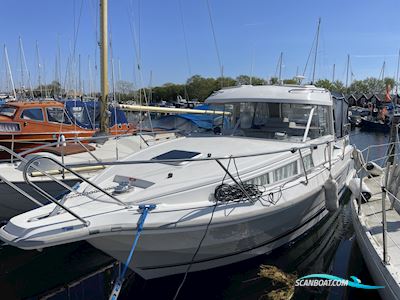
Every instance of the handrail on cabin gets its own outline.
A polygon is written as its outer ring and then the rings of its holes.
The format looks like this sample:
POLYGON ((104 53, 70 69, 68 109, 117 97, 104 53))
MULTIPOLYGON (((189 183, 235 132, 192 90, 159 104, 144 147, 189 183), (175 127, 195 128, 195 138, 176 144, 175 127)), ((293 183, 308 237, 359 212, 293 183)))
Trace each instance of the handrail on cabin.
MULTIPOLYGON (((325 145, 328 147, 333 143, 343 140, 345 141, 347 138, 343 136, 342 138, 334 139, 317 143, 311 143, 304 146, 292 147, 279 150, 264 152, 249 154, 244 154, 228 156, 212 157, 212 156, 201 158, 170 159, 164 159, 136 160, 131 161, 127 160, 123 160, 110 162, 102 162, 101 164, 105 166, 124 165, 146 164, 161 163, 174 163, 193 162, 219 160, 224 160, 253 157, 262 156, 287 152, 295 153, 297 151, 305 149, 316 149, 318 146, 325 145)), ((94 163, 75 163, 73 164, 69 164, 68 167, 76 167, 95 166, 99 164, 94 163)), ((329 163, 329 158, 325 160, 329 163)))

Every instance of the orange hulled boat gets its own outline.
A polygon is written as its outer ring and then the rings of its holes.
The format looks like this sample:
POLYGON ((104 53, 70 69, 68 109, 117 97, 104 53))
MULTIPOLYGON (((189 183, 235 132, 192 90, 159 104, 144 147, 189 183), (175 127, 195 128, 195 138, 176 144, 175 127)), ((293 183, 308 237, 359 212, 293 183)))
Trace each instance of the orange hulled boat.
MULTIPOLYGON (((99 103, 95 101, 68 100, 64 101, 50 101, 12 101, 0 106, 0 144, 18 153, 41 145, 57 141, 61 139, 80 138, 90 138, 97 132, 99 127, 100 109, 99 103)), ((110 134, 115 135, 125 134, 134 132, 134 126, 128 122, 123 112, 117 108, 109 106, 110 123, 110 134)), ((0 153, 0 158, 4 158, 0 153)))

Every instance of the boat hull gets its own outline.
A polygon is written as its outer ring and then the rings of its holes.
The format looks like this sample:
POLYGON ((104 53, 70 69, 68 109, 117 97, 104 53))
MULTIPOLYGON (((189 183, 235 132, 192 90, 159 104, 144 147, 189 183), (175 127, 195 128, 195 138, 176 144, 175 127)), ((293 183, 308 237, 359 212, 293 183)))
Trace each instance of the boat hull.
POLYGON ((361 223, 358 216, 357 211, 355 200, 351 200, 352 221, 358 244, 368 269, 374 281, 375 285, 386 287, 378 290, 381 297, 386 300, 400 299, 400 289, 398 283, 396 283, 389 271, 383 263, 382 259, 371 242, 372 236, 367 234, 367 230, 361 223))
MULTIPOLYGON (((323 190, 317 188, 312 192, 307 194, 304 198, 255 218, 224 224, 211 224, 196 256, 192 262, 193 257, 206 230, 206 226, 179 229, 175 227, 152 230, 144 230, 141 236, 132 261, 129 266, 134 271, 145 279, 157 278, 186 272, 190 264, 190 272, 205 270, 238 262, 268 253, 277 248, 294 240, 309 230, 325 217, 329 213, 325 208, 325 195, 323 190)), ((124 262, 128 256, 134 237, 133 233, 123 233, 88 239, 89 243, 117 259, 124 262)), ((344 182, 340 182, 341 190, 340 196, 345 192, 344 182)), ((348 171, 347 167, 343 172, 348 171)))
POLYGON ((363 119, 361 119, 361 121, 360 125, 362 130, 367 131, 381 132, 388 133, 390 130, 390 124, 384 123, 375 122, 363 119))
MULTIPOLYGON (((38 207, 38 205, 23 195, 17 192, 12 188, 2 181, 0 184, 0 222, 6 221, 15 216, 38 207)), ((41 181, 35 182, 39 187, 46 191, 53 196, 59 195, 65 191, 65 188, 53 181, 47 180, 45 181, 41 181)), ((40 195, 30 186, 24 182, 14 182, 14 184, 35 198, 35 199, 44 204, 47 204, 48 202, 44 197, 40 195)), ((70 179, 63 181, 70 186, 72 186, 80 181, 74 179, 70 179)))

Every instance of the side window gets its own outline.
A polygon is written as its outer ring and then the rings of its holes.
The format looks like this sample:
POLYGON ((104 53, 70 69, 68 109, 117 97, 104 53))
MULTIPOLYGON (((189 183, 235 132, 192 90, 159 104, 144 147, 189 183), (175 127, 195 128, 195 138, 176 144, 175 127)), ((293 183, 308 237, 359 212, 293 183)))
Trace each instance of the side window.
POLYGON ((295 161, 293 162, 288 164, 275 170, 274 171, 274 181, 279 181, 288 178, 297 174, 298 174, 298 170, 297 161, 295 161))
POLYGON ((69 118, 66 114, 64 109, 63 108, 55 107, 49 107, 51 108, 46 108, 48 121, 50 122, 57 123, 71 124, 71 122, 69 118))
POLYGON ((311 154, 307 155, 303 158, 304 162, 304 164, 306 171, 307 171, 313 168, 314 166, 311 154))
POLYGON ((41 108, 33 108, 31 109, 24 109, 20 116, 21 119, 28 120, 39 121, 43 121, 43 112, 41 108))
POLYGON ((264 186, 270 184, 270 179, 269 177, 270 173, 266 173, 266 174, 261 175, 255 178, 253 178, 245 182, 245 183, 249 184, 253 184, 261 186, 264 186))

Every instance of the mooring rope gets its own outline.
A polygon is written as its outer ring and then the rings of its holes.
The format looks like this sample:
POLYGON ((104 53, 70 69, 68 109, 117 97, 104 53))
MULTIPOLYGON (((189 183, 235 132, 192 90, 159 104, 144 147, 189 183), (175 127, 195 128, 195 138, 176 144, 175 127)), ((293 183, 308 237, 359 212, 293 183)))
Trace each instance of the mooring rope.
POLYGON ((137 224, 137 230, 136 235, 134 240, 129 254, 122 271, 115 283, 111 294, 109 298, 109 300, 117 300, 121 290, 125 275, 133 256, 136 247, 146 219, 149 211, 150 211, 156 208, 156 205, 152 204, 150 205, 140 205, 139 208, 142 212, 137 224))

